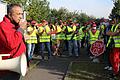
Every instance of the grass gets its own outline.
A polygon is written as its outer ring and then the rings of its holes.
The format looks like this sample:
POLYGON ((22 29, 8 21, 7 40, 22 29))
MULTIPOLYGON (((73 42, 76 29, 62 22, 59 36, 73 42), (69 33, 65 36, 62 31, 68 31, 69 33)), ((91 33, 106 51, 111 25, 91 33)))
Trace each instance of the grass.
POLYGON ((70 66, 66 77, 65 80, 109 80, 107 74, 103 68, 103 64, 98 63, 86 62, 72 62, 72 64, 70 66))

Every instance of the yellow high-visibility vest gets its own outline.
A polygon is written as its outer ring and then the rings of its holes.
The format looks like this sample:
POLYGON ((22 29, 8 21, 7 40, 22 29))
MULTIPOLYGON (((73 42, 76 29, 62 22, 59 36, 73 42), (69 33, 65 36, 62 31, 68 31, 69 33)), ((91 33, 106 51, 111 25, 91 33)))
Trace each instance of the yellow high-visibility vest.
POLYGON ((47 24, 46 26, 39 27, 38 33, 39 31, 40 33, 44 30, 43 34, 41 35, 39 35, 39 42, 50 42, 50 35, 48 33, 50 32, 50 28, 47 24))
POLYGON ((27 28, 27 32, 29 32, 34 31, 30 34, 26 33, 25 35, 29 36, 29 38, 24 41, 27 43, 37 43, 37 33, 38 33, 36 28, 31 26, 27 28))
POLYGON ((90 37, 89 40, 91 45, 92 44, 97 40, 98 40, 100 32, 98 29, 94 35, 90 29, 89 33, 90 37))

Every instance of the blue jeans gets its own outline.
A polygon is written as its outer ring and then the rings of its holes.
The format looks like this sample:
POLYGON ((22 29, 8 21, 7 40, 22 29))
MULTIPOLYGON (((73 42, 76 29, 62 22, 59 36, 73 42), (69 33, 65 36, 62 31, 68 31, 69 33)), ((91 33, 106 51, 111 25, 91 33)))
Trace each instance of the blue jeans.
POLYGON ((78 47, 77 40, 68 40, 68 50, 70 57, 72 54, 72 49, 74 52, 76 57, 77 55, 78 57, 78 47))
POLYGON ((31 60, 32 58, 35 47, 35 44, 33 43, 27 43, 27 50, 28 56, 28 60, 31 60))
POLYGON ((72 40, 68 40, 68 52, 70 57, 72 54, 72 49, 73 43, 72 45, 72 40))
POLYGON ((79 40, 77 41, 78 45, 78 53, 80 56, 80 52, 81 44, 81 40, 79 40))
POLYGON ((78 56, 78 45, 77 40, 73 40, 73 50, 75 54, 75 56, 78 56))
POLYGON ((41 42, 40 44, 41 56, 44 57, 44 53, 43 52, 45 48, 45 45, 48 51, 48 57, 52 56, 51 55, 51 53, 50 42, 41 42))

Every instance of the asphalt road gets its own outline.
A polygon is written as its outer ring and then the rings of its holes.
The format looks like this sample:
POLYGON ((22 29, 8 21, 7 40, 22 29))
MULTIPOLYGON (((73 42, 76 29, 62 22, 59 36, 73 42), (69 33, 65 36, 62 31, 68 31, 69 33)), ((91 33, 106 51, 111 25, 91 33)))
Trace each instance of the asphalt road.
POLYGON ((69 64, 73 58, 63 57, 53 57, 49 60, 43 60, 45 61, 40 60, 39 64, 34 68, 30 70, 27 74, 23 79, 24 80, 64 80, 64 77, 67 71, 67 69, 69 65, 69 64))

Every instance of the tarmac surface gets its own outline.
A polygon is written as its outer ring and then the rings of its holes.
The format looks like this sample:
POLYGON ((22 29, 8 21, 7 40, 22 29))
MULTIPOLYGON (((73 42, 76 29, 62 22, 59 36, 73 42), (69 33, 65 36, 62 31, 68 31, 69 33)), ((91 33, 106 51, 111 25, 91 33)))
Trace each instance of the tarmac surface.
POLYGON ((64 80, 64 78, 66 74, 68 67, 70 63, 70 62, 74 60, 74 58, 70 58, 65 56, 60 57, 54 56, 49 60, 43 60, 45 61, 37 59, 40 61, 35 68, 31 69, 27 74, 22 80, 64 80))
POLYGON ((18 74, 14 72, 11 72, 6 75, 1 76, 3 77, 0 76, 0 80, 64 80, 68 70, 70 63, 76 61, 85 61, 90 62, 90 60, 87 55, 86 53, 86 49, 81 49, 81 52, 80 57, 68 57, 68 53, 65 51, 61 57, 56 56, 50 57, 52 58, 48 60, 47 58, 44 60, 42 60, 40 56, 36 57, 35 56, 30 64, 29 70, 28 71, 26 75, 26 76, 23 77, 18 74))

